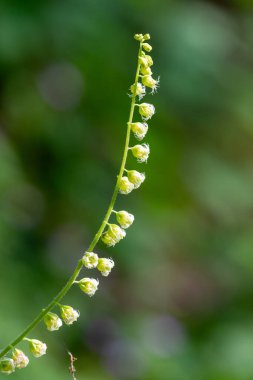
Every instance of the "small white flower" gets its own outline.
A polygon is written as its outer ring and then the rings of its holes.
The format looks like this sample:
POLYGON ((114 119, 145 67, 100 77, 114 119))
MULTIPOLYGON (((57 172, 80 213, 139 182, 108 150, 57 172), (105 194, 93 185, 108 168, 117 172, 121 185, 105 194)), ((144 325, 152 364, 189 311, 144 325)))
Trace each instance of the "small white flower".
POLYGON ((135 146, 131 148, 133 156, 137 158, 138 162, 142 163, 143 162, 147 162, 147 160, 149 156, 150 152, 150 148, 149 148, 148 144, 144 144, 140 145, 135 145, 135 146))
POLYGON ((58 316, 57 314, 50 312, 49 312, 45 315, 44 320, 44 322, 46 326, 49 331, 54 331, 59 330, 59 329, 62 325, 62 321, 58 316))
POLYGON ((101 239, 105 245, 107 245, 109 247, 114 246, 117 242, 113 237, 108 234, 108 232, 104 232, 101 238, 101 239))
POLYGON ((15 348, 12 353, 12 358, 14 362, 16 368, 20 369, 24 368, 28 365, 29 361, 29 359, 24 353, 24 352, 16 348, 15 348))
POLYGON ((134 220, 134 215, 131 214, 126 211, 125 211, 121 210, 123 211, 118 211, 116 214, 116 218, 121 227, 125 229, 131 226, 134 220))
POLYGON ((94 295, 98 288, 99 282, 99 281, 93 278, 84 278, 79 281, 78 282, 80 289, 90 297, 94 295))
POLYGON ((15 370, 15 364, 13 360, 13 359, 5 357, 4 357, 0 359, 0 372, 6 374, 10 374, 14 372, 15 370))
POLYGON ((73 322, 77 321, 77 320, 80 315, 80 313, 76 310, 70 306, 66 305, 60 305, 61 316, 63 320, 66 325, 70 325, 74 323, 73 322))
POLYGON ((139 112, 141 116, 142 116, 144 120, 148 120, 149 119, 153 116, 155 112, 155 108, 154 105, 147 103, 143 103, 139 105, 139 112))
POLYGON ((128 180, 128 177, 124 176, 123 176, 120 181, 119 188, 119 192, 122 194, 129 194, 134 188, 133 184, 128 180))
POLYGON ((131 129, 135 136, 138 140, 142 140, 145 136, 148 130, 148 126, 147 123, 134 122, 136 123, 131 123, 131 129))
POLYGON ((144 182, 145 178, 145 174, 143 173, 141 173, 135 170, 129 170, 131 171, 127 171, 129 181, 133 183, 135 188, 135 189, 139 188, 142 183, 144 182))
POLYGON ((135 88, 135 84, 131 85, 130 90, 133 95, 135 95, 139 96, 140 100, 145 94, 145 86, 144 86, 140 83, 138 82, 135 88))
POLYGON ((114 261, 112 259, 104 258, 99 258, 99 260, 97 268, 101 273, 104 276, 108 276, 110 274, 111 270, 114 266, 114 261))
POLYGON ((96 267, 98 263, 98 255, 96 253, 90 252, 86 252, 83 257, 82 260, 83 265, 87 268, 90 269, 92 269, 96 267))
POLYGON ((47 346, 46 344, 36 339, 29 339, 26 338, 27 341, 28 339, 29 344, 29 346, 30 350, 34 357, 38 358, 39 357, 46 354, 47 346))
POLYGON ((152 77, 153 76, 147 75, 143 77, 142 76, 142 81, 143 85, 152 89, 152 93, 155 93, 156 92, 159 85, 159 80, 160 79, 156 80, 152 77))

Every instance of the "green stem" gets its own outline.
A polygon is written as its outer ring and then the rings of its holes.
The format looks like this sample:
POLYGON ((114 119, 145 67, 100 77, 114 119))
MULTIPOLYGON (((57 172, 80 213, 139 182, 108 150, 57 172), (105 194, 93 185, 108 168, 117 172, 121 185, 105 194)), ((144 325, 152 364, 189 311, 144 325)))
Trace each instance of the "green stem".
MULTIPOLYGON (((133 119, 135 104, 136 96, 135 94, 139 76, 140 65, 138 62, 136 73, 134 85, 135 89, 134 93, 132 97, 126 135, 125 145, 121 164, 115 187, 113 193, 110 203, 102 223, 97 232, 95 236, 87 250, 88 252, 92 252, 99 240, 107 224, 112 212, 119 190, 120 182, 123 175, 127 158, 131 129, 131 124, 133 119)), ((73 273, 65 285, 57 295, 53 299, 48 305, 47 307, 43 309, 31 323, 25 328, 21 334, 17 337, 8 345, 0 352, 0 358, 6 354, 14 347, 25 338, 30 331, 41 322, 41 321, 48 312, 53 309, 66 294, 74 283, 80 272, 83 266, 82 259, 80 259, 73 273)), ((138 60, 140 55, 142 48, 141 42, 138 54, 138 60)))

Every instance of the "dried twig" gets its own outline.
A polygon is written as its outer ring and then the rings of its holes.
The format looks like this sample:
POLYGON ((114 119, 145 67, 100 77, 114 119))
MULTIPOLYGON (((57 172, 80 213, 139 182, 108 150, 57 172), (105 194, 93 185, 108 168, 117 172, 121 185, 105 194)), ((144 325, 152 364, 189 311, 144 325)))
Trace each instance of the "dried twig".
POLYGON ((72 376, 72 378, 73 380, 77 380, 75 376, 76 368, 75 370, 74 362, 78 359, 74 357, 70 351, 68 351, 68 353, 70 357, 70 362, 69 371, 72 376))

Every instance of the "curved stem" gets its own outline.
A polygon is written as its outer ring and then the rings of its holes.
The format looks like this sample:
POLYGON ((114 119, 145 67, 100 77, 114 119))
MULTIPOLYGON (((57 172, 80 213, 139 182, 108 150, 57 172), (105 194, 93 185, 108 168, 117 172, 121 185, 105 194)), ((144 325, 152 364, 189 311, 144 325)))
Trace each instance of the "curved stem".
MULTIPOLYGON (((139 61, 137 67, 134 85, 134 93, 132 97, 126 135, 125 145, 121 164, 115 187, 113 193, 110 203, 104 218, 87 251, 90 252, 94 249, 98 242, 107 224, 113 210, 114 205, 119 191, 120 182, 124 172, 126 163, 129 145, 131 129, 131 125, 133 118, 135 105, 136 96, 135 94, 137 86, 139 75, 140 66, 139 61)), ((66 294, 74 283, 78 276, 83 266, 82 259, 80 259, 73 273, 65 285, 60 291, 53 299, 48 305, 47 307, 43 309, 31 323, 25 328, 21 334, 17 337, 8 345, 0 352, 0 358, 4 356, 7 353, 21 341, 22 341, 31 330, 40 323, 40 322, 49 311, 53 309, 66 294)), ((140 42, 140 46, 138 54, 138 61, 142 49, 142 45, 140 42)))

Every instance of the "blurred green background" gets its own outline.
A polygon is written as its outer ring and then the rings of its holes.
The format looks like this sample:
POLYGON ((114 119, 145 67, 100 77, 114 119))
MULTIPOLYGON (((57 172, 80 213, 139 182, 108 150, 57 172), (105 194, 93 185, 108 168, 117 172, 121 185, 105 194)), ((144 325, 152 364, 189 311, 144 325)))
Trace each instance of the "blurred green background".
POLYGON ((77 380, 253 380, 253 176, 253 6, 252 1, 108 0, 39 0, 35 1, 1 0, 0 7, 0 282, 1 289, 0 346, 9 343, 51 299, 65 283, 77 261, 89 244, 103 217, 109 202, 120 163, 129 108, 128 87, 133 83, 138 45, 133 39, 133 34, 150 32, 152 39, 155 78, 160 74, 161 84, 158 95, 145 97, 145 101, 155 104, 157 112, 151 123, 146 141, 151 145, 151 155, 148 164, 138 164, 130 157, 127 168, 146 171, 147 178, 141 189, 128 196, 119 196, 116 208, 135 213, 136 221, 127 233, 127 238, 114 248, 106 249, 100 244, 97 248, 98 254, 114 258, 116 266, 108 279, 101 279, 99 292, 91 300, 74 287, 63 302, 80 310, 81 316, 77 324, 54 333, 47 332, 42 324, 30 336, 48 343, 48 354, 40 359, 33 359, 27 368, 12 375, 16 379, 70 379, 68 349, 76 356, 77 380))

